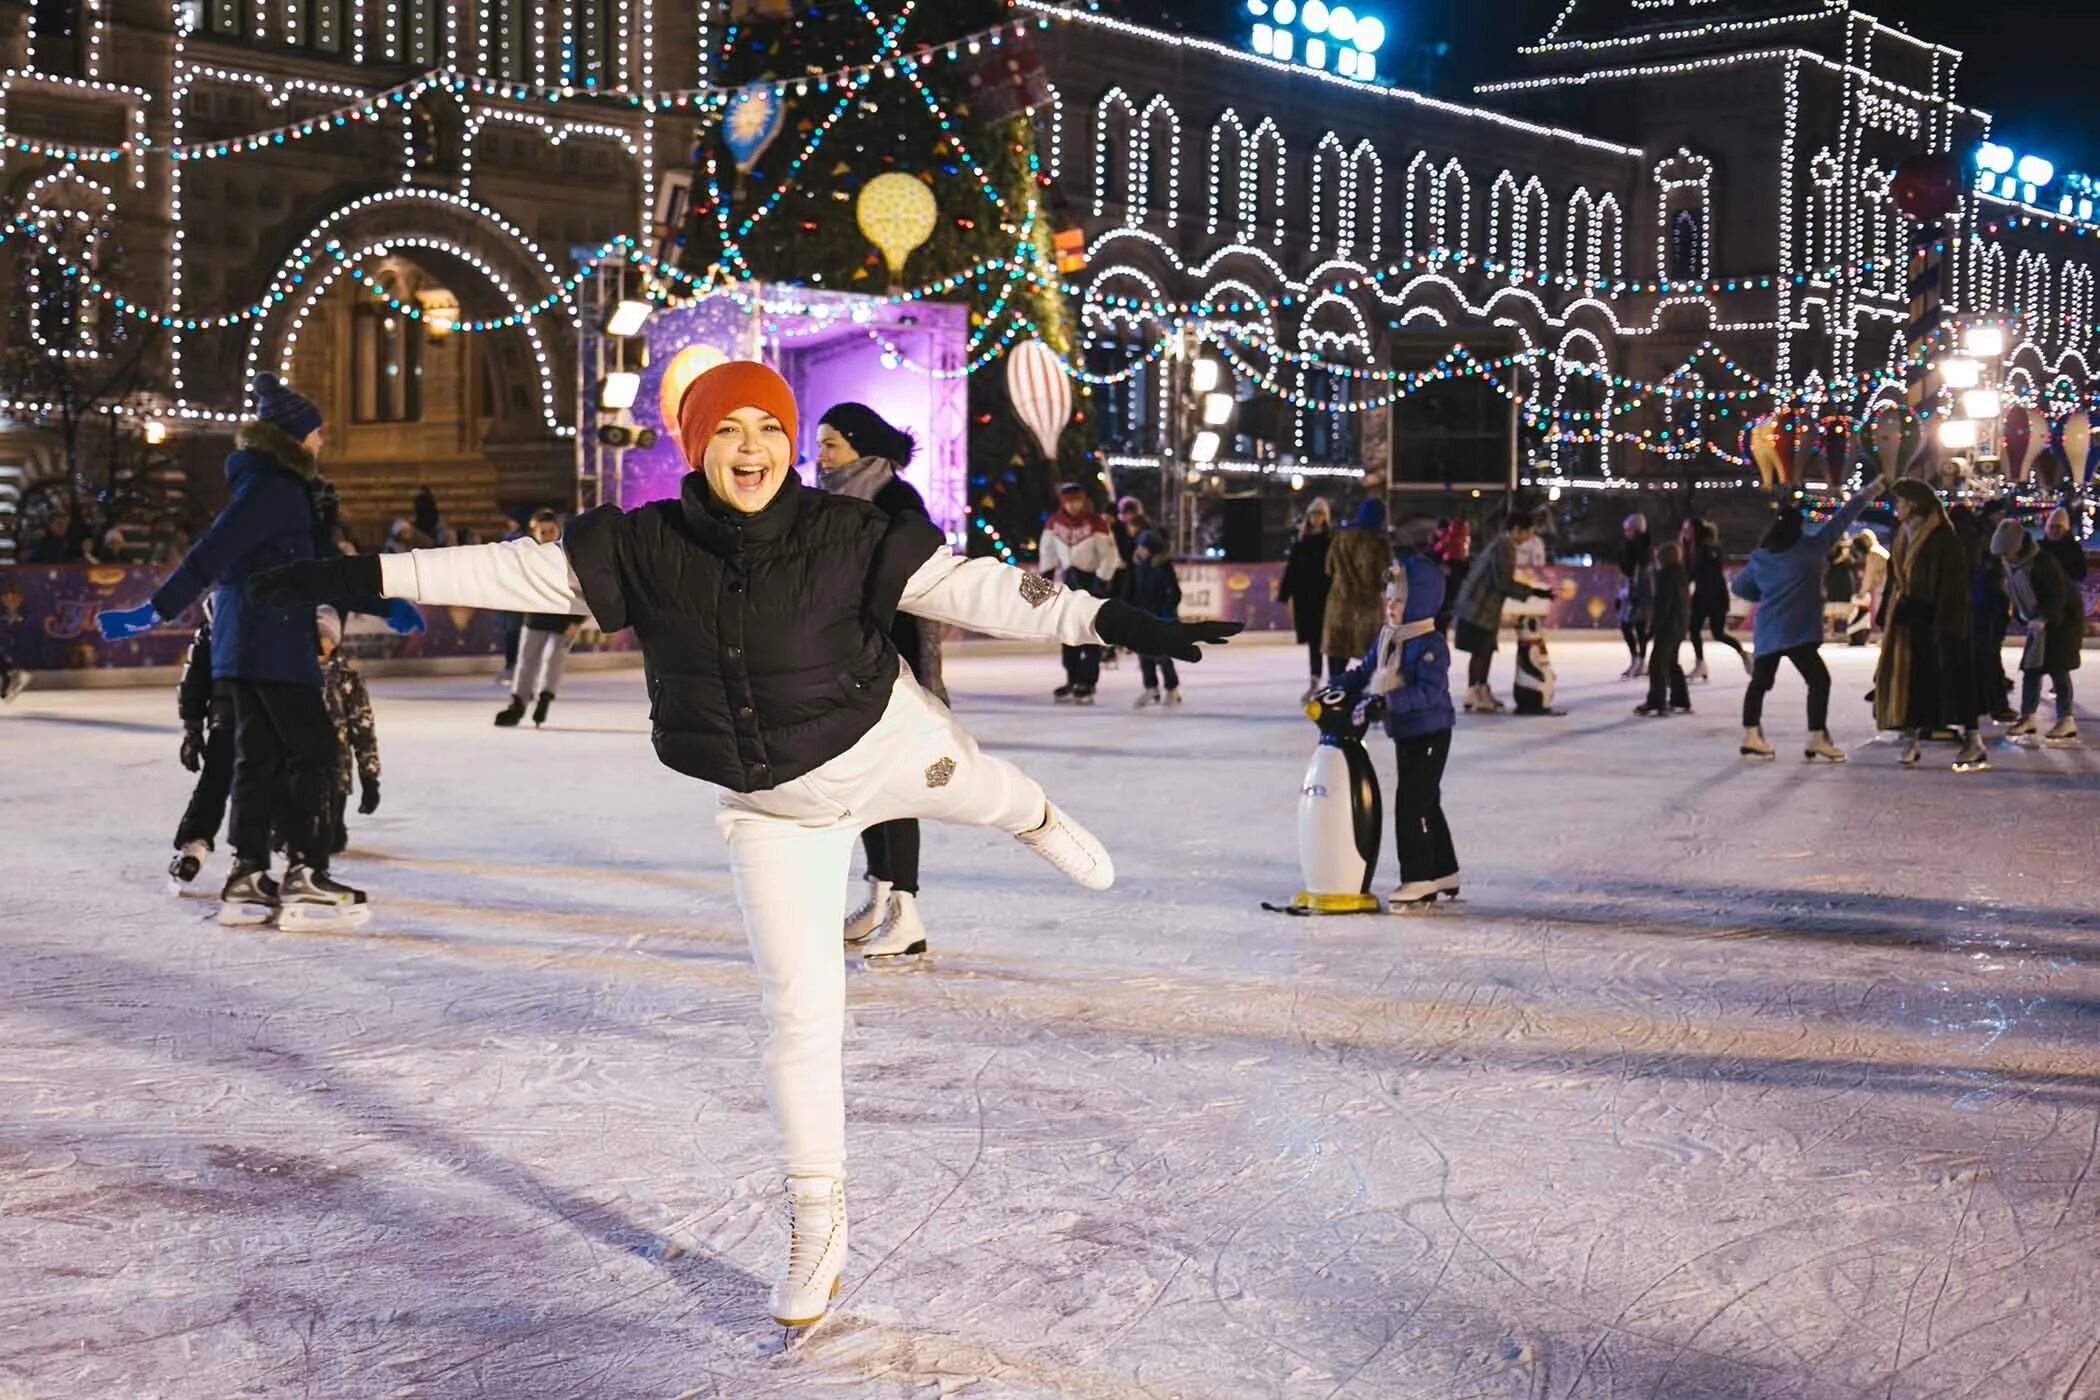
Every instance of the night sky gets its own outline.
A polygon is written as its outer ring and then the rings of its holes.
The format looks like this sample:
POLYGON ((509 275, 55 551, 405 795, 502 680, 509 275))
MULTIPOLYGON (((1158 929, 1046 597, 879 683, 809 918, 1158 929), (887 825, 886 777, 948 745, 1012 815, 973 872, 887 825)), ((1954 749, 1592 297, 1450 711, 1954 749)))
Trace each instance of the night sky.
MULTIPOLYGON (((1889 0, 1857 6, 1915 34, 1965 51, 1957 89, 1964 102, 1992 111, 1996 136, 2019 149, 2049 157, 2060 168, 2100 174, 2100 103, 2092 77, 2100 44, 2100 5, 2091 0, 1889 0), (2069 62, 2041 65, 2044 58, 2067 58, 2069 62)), ((1438 65, 1433 86, 1440 95, 1462 98, 1474 82, 1522 75, 1513 48, 1542 36, 1565 0, 1359 0, 1355 8, 1384 18, 1390 34, 1381 61, 1404 45, 1447 43, 1450 53, 1438 65)), ((1236 0, 1120 0, 1113 8, 1137 20, 1172 14, 1187 29, 1243 41, 1248 20, 1236 0)))

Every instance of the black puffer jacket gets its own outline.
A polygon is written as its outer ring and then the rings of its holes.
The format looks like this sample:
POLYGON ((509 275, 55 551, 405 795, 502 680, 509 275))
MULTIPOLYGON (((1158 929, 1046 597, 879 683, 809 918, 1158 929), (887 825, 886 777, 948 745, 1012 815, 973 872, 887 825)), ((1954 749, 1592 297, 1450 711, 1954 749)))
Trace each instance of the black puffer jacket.
POLYGON ((871 503, 806 489, 791 475, 771 504, 753 515, 737 513, 713 498, 700 471, 685 476, 681 497, 625 511, 603 506, 571 519, 562 541, 593 615, 607 633, 632 625, 643 650, 654 742, 660 760, 674 770, 742 793, 770 788, 800 777, 849 749, 881 718, 897 676, 898 654, 888 632, 906 581, 941 546, 940 534, 923 515, 887 516, 871 503))

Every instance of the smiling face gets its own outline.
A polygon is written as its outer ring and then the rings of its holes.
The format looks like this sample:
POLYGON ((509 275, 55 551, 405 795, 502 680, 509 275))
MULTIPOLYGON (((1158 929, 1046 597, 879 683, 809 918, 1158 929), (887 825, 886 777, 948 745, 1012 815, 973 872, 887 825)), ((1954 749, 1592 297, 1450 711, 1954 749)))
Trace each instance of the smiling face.
POLYGON ((1075 519, 1085 516, 1089 503, 1087 497, 1079 493, 1064 493, 1060 499, 1060 505, 1065 514, 1075 519))
POLYGON ((733 411, 718 422, 708 440, 702 464, 707 482, 716 497, 743 514, 759 512, 778 494, 790 469, 793 445, 780 419, 760 408, 747 406, 733 411))
POLYGON ((817 435, 817 455, 816 462, 819 469, 826 472, 836 471, 859 459, 860 455, 846 438, 834 427, 827 423, 820 425, 817 435))

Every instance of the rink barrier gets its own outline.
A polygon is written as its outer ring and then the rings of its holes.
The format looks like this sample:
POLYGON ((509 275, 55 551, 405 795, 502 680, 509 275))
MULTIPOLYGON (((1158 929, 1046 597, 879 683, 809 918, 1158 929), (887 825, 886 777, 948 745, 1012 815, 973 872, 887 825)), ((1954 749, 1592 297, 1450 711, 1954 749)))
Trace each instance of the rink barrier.
MULTIPOLYGON (((0 569, 0 644, 16 665, 41 673, 179 667, 196 626, 195 612, 122 642, 102 641, 93 621, 96 611, 134 607, 147 602, 169 573, 167 566, 17 565, 0 569)), ((428 631, 403 638, 387 632, 376 618, 352 617, 343 649, 362 660, 389 663, 459 661, 495 656, 502 651, 502 615, 485 610, 431 605, 423 609, 428 631)), ((1288 632, 1292 626, 1288 607, 1274 601, 1284 565, 1198 562, 1177 565, 1183 593, 1182 616, 1241 621, 1253 632, 1288 632)), ((1553 566, 1526 571, 1554 589, 1554 598, 1543 605, 1543 626, 1552 631, 1616 630, 1620 573, 1613 566, 1553 566)), ((603 655, 612 666, 636 650, 631 630, 607 636, 587 628, 576 641, 579 658, 603 655)), ((2100 635, 2100 568, 2084 580, 2088 639, 2100 635)))

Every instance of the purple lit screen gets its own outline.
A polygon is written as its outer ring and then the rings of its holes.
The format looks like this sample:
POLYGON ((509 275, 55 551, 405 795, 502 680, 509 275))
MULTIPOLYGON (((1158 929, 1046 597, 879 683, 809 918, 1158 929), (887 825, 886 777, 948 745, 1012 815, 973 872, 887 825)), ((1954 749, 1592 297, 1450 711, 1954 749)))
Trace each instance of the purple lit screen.
POLYGON ((663 375, 681 349, 702 343, 734 359, 760 358, 780 371, 795 392, 799 411, 798 470, 805 482, 814 482, 815 434, 823 412, 842 401, 861 401, 917 439, 918 453, 903 474, 924 496, 933 521, 955 540, 962 537, 967 501, 967 387, 960 371, 964 364, 968 317, 964 307, 926 302, 895 306, 876 298, 798 288, 769 290, 763 318, 726 297, 657 312, 642 331, 650 352, 632 415, 637 425, 659 429, 656 446, 626 452, 619 501, 624 508, 676 495, 685 470, 672 425, 662 423, 659 405, 663 375), (776 304, 793 303, 799 312, 776 310, 776 304))

